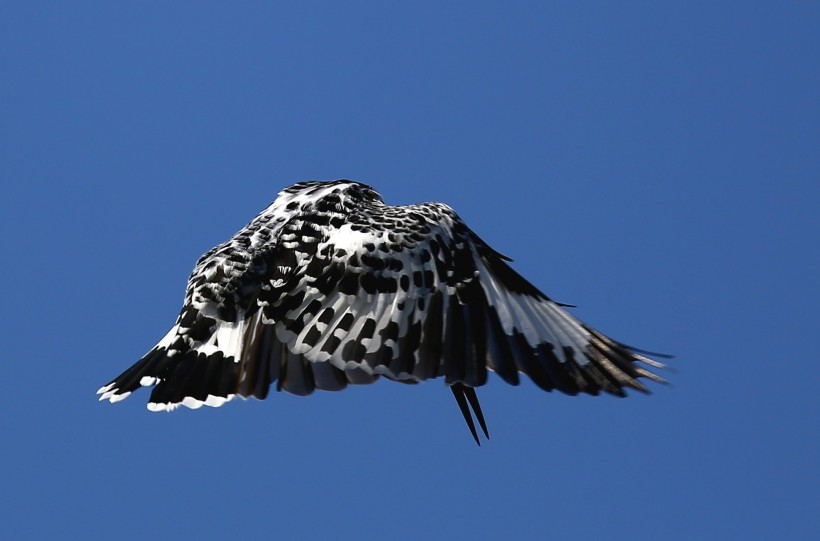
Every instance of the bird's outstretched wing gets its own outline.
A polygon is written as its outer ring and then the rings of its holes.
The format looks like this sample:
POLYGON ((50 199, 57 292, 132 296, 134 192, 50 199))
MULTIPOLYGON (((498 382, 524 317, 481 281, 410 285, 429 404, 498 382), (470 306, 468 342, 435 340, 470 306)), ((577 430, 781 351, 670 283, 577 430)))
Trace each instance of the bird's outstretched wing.
MULTIPOLYGON (((636 378, 662 379, 634 363, 638 361, 657 367, 661 364, 630 351, 627 347, 586 326, 520 276, 500 256, 470 231, 448 207, 432 204, 416 226, 421 232, 415 242, 391 245, 389 240, 370 233, 357 233, 346 226, 317 241, 298 244, 295 258, 307 261, 303 273, 297 272, 292 282, 267 303, 262 293, 264 320, 276 324, 275 340, 285 345, 288 352, 304 357, 306 370, 326 363, 340 370, 411 382, 444 376, 446 383, 476 387, 485 384, 489 368, 511 384, 519 383, 519 373, 525 373, 544 390, 557 389, 569 394, 608 392, 622 396, 624 387, 647 390, 636 378)), ((312 391, 307 375, 303 391, 312 391)))
POLYGON ((405 207, 374 206, 372 211, 355 214, 335 212, 338 204, 289 215, 281 214, 261 239, 259 217, 230 241, 202 257, 190 279, 184 307, 172 331, 142 359, 99 391, 102 399, 119 400, 140 386, 155 386, 148 407, 156 410, 221 404, 236 396, 264 398, 274 381, 278 389, 305 396, 316 389, 339 390, 350 384, 373 383, 380 376, 408 384, 441 376, 450 385, 473 434, 478 439, 467 405, 471 405, 486 435, 486 426, 473 389, 487 382, 488 369, 515 386, 523 373, 544 390, 556 389, 569 394, 607 392, 622 396, 626 387, 647 391, 637 378, 662 379, 636 363, 664 366, 583 324, 514 271, 500 254, 490 248, 446 205, 432 203, 405 207))

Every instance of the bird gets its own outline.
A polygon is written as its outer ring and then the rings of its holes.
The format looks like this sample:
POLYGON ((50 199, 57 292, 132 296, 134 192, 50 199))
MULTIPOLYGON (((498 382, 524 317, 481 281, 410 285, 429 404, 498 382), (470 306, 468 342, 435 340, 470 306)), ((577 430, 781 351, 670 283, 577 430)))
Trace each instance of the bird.
POLYGON ((310 395, 314 390, 339 391, 350 385, 369 384, 381 378, 410 385, 439 377, 450 388, 474 441, 481 445, 473 417, 488 440, 489 432, 475 389, 485 384, 491 371, 508 383, 517 386, 525 375, 541 390, 577 394, 626 396, 625 389, 650 392, 639 378, 666 383, 653 369, 665 368, 664 355, 634 348, 611 338, 580 321, 568 311, 574 306, 552 300, 512 268, 512 260, 491 248, 446 204, 434 202, 391 207, 370 185, 345 179, 330 181, 302 181, 284 189, 270 205, 230 239, 201 255, 189 278, 181 311, 167 334, 136 363, 98 390, 99 401, 119 402, 141 387, 152 387, 147 409, 166 412, 180 407, 222 406, 236 397, 266 399, 271 387, 297 395, 310 395))

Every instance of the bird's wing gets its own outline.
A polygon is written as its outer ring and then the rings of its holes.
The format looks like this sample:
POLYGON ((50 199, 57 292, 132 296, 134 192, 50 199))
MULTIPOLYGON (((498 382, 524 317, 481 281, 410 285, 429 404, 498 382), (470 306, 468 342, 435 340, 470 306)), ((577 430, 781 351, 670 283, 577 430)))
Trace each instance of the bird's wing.
POLYGON ((175 329, 131 369, 100 390, 103 397, 116 401, 140 385, 154 385, 149 408, 169 409, 181 404, 191 407, 219 405, 237 395, 264 398, 274 380, 278 389, 305 395, 316 389, 340 390, 350 383, 369 383, 381 376, 408 383, 439 377, 459 388, 484 385, 489 368, 509 383, 518 385, 520 372, 528 375, 540 388, 573 394, 607 392, 622 396, 624 386, 646 391, 638 377, 662 380, 635 362, 661 366, 578 321, 519 275, 449 210, 430 221, 428 212, 423 233, 406 232, 399 240, 386 231, 379 232, 303 217, 285 224, 277 238, 240 266, 215 268, 210 275, 221 284, 230 283, 234 302, 222 289, 203 285, 210 296, 201 303, 189 294, 175 329))
POLYGON ((321 387, 315 374, 320 367, 333 367, 334 378, 354 374, 370 382, 375 375, 409 383, 444 376, 446 383, 476 387, 486 383, 488 368, 498 373, 507 383, 518 384, 520 372, 528 375, 541 389, 558 389, 571 395, 580 392, 595 394, 602 390, 622 396, 624 386, 646 391, 637 378, 662 379, 635 363, 640 361, 653 366, 662 366, 581 323, 513 270, 502 257, 468 229, 449 208, 407 243, 392 243, 388 234, 360 231, 343 226, 318 239, 291 240, 290 248, 297 271, 285 287, 260 294, 262 330, 274 326, 246 344, 245 361, 261 360, 255 351, 267 349, 270 342, 301 361, 287 364, 287 379, 296 376, 300 385, 290 389, 288 380, 278 382, 283 389, 308 392, 321 387))
POLYGON ((487 337, 487 366, 495 371, 507 382, 517 385, 519 373, 527 374, 535 384, 547 391, 554 389, 573 395, 581 392, 596 395, 602 390, 623 397, 625 386, 648 392, 637 378, 644 377, 659 382, 665 381, 636 362, 658 368, 664 367, 662 363, 639 354, 625 345, 612 339, 581 322, 566 310, 564 306, 551 300, 509 266, 504 260, 479 248, 475 260, 480 279, 481 289, 475 292, 477 310, 484 324, 476 330, 477 335, 483 331, 487 337))

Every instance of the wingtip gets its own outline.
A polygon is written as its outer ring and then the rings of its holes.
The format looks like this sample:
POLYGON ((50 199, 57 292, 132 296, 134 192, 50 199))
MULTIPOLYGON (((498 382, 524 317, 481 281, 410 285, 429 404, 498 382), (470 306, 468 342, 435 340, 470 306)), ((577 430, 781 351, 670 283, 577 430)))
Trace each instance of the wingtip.
POLYGON ((96 392, 96 394, 101 395, 105 394, 106 393, 112 389, 115 384, 114 382, 113 382, 99 388, 96 392))
MULTIPOLYGON (((619 344, 633 353, 635 357, 641 360, 650 364, 653 362, 655 363, 659 362, 648 358, 643 355, 650 355, 653 357, 658 357, 664 359, 672 359, 676 356, 672 354, 651 351, 624 344, 619 344)), ((661 367, 665 366, 661 362, 661 367)))
POLYGON ((107 388, 103 388, 96 394, 100 395, 98 399, 99 402, 106 401, 106 400, 111 403, 115 403, 123 400, 130 396, 131 391, 119 393, 119 389, 115 389, 101 390, 107 388))

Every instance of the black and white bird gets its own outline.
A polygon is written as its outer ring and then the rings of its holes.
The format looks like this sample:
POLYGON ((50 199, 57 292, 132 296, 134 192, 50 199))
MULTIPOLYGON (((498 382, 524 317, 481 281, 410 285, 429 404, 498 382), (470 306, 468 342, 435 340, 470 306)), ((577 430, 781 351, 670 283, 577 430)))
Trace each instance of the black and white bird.
POLYGON ((514 386, 524 373, 541 389, 596 395, 601 391, 624 397, 626 387, 648 392, 638 378, 665 381, 641 365, 664 367, 660 363, 582 323, 513 270, 507 258, 486 245, 445 203, 388 206, 371 186, 348 180, 300 182, 282 191, 276 200, 235 236, 202 255, 188 281, 183 307, 171 330, 139 361, 99 390, 100 400, 121 401, 139 387, 153 387, 147 409, 155 412, 179 407, 220 406, 237 396, 264 399, 274 381, 277 389, 304 396, 318 390, 338 391, 350 384, 371 384, 381 376, 404 384, 442 377, 451 389, 475 440, 479 442, 470 407, 486 438, 489 433, 474 389, 485 384, 490 370, 514 386))

